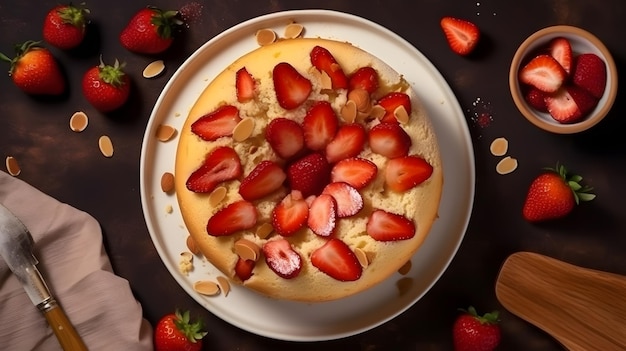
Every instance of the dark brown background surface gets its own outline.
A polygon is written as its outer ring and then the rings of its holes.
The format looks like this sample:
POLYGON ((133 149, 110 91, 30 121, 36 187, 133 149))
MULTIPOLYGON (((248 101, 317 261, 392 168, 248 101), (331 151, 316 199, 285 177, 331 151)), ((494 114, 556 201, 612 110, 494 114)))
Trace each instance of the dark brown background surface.
MULTIPOLYGON (((101 223, 107 251, 117 274, 129 280, 136 297, 142 304, 147 319, 154 323, 163 315, 177 308, 189 309, 204 320, 208 328, 206 350, 321 350, 451 350, 451 326, 459 308, 472 304, 482 311, 500 309, 502 313, 502 350, 558 350, 562 348, 546 334, 504 310, 495 298, 494 283, 499 267, 510 253, 525 250, 542 253, 574 264, 626 275, 626 188, 622 185, 626 173, 625 104, 621 90, 608 117, 590 131, 576 135, 552 135, 529 124, 516 109, 508 91, 508 66, 516 48, 529 34, 548 25, 567 24, 579 26, 597 35, 611 51, 621 71, 626 57, 626 1, 612 0, 440 1, 433 0, 299 1, 216 1, 160 0, 147 3, 120 0, 92 1, 86 3, 91 12, 87 45, 70 52, 51 49, 63 67, 71 85, 68 94, 60 98, 44 99, 29 97, 13 86, 7 75, 0 80, 0 158, 15 156, 23 169, 20 178, 61 201, 88 212, 101 223), (188 56, 213 37, 232 26, 256 16, 284 10, 326 8, 354 14, 383 25, 409 41, 437 67, 453 89, 465 113, 472 138, 476 162, 476 197, 469 227, 459 251, 439 282, 416 304, 400 316, 368 332, 340 340, 302 344, 268 339, 243 331, 215 317, 189 297, 165 269, 151 241, 142 213, 139 183, 139 160, 144 130, 154 104, 167 81, 188 56), (520 213, 527 186, 542 167, 554 165, 558 161, 567 165, 596 189, 597 199, 576 209, 566 220, 539 225, 524 223, 520 213), (147 4, 167 9, 197 9, 168 53, 154 57, 131 54, 120 46, 117 36, 134 12, 147 4), (130 104, 108 117, 93 110, 82 97, 79 81, 87 68, 98 63, 100 54, 107 60, 124 60, 134 85, 130 104), (439 27, 439 19, 446 14, 468 19, 480 26, 483 36, 477 55, 470 58, 458 57, 449 50, 439 27), (499 159, 489 154, 489 142, 502 135, 510 141, 509 154, 519 159, 520 167, 513 173, 502 177, 494 171, 499 159), (81 109, 90 116, 90 126, 82 133, 72 133, 67 126, 70 115, 81 109), (157 58, 164 58, 168 71, 155 80, 141 78, 142 68, 157 58), (115 156, 107 160, 98 151, 97 138, 104 133, 113 138, 115 156), (483 111, 473 104, 479 99, 486 104, 492 120, 485 126, 476 122, 475 113, 483 111)), ((4 1, 0 1, 0 51, 11 56, 14 44, 41 37, 41 20, 58 1, 4 1)))

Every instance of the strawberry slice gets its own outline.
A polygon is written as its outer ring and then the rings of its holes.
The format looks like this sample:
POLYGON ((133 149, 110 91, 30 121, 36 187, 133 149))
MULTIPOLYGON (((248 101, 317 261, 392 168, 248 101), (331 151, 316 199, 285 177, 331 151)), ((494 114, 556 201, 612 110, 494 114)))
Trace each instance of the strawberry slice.
POLYGON ((231 136, 235 127, 241 120, 238 109, 231 105, 223 105, 212 112, 201 117, 191 125, 191 131, 204 140, 209 141, 213 141, 224 136, 231 136))
POLYGON ((232 203, 223 208, 218 211, 208 220, 206 228, 208 234, 214 236, 225 236, 230 235, 238 231, 252 228, 256 225, 258 214, 254 205, 246 200, 241 200, 232 203))
POLYGON ((399 92, 391 92, 384 96, 379 99, 378 104, 379 105, 384 108, 385 112, 384 116, 381 118, 381 122, 386 123, 398 123, 398 122, 394 114, 394 112, 399 106, 403 106, 407 112, 407 113, 411 114, 411 103, 410 98, 407 94, 399 92))
POLYGON ((289 279, 296 277, 299 274, 302 267, 302 259, 299 253, 295 251, 289 242, 285 238, 281 238, 268 241, 263 245, 262 250, 265 257, 265 260, 269 268, 282 278, 289 279))
POLYGON ((235 150, 226 146, 216 148, 207 154, 203 164, 195 171, 190 175, 186 183, 187 189, 193 192, 200 193, 207 193, 213 191, 220 183, 240 177, 243 171, 239 157, 235 150))
POLYGON ((571 71, 573 63, 573 57, 572 48, 570 44, 569 40, 563 37, 558 37, 551 40, 548 45, 548 51, 551 56, 561 65, 568 75, 571 71))
POLYGON ((239 194, 246 200, 251 201, 259 199, 270 194, 281 187, 286 178, 286 174, 278 164, 268 160, 264 160, 259 163, 241 182, 239 190, 239 194))
POLYGON ((284 159, 288 159, 299 153, 304 147, 304 134, 301 126, 295 121, 285 118, 280 117, 272 120, 266 128, 265 136, 267 141, 278 156, 284 159))
POLYGON ((380 123, 372 128, 369 132, 368 139, 371 150, 376 153, 391 159, 408 155, 409 150, 412 144, 410 136, 406 132, 398 123, 380 123))
POLYGON ((320 236, 327 237, 333 235, 336 227, 337 215, 337 204, 333 196, 329 194, 320 194, 311 201, 309 209, 309 214, 307 222, 307 226, 316 234, 320 236))
POLYGON ((253 270, 256 264, 256 262, 252 260, 245 260, 240 257, 236 263, 234 268, 235 276, 239 278, 241 281, 245 281, 249 279, 253 274, 253 270))
POLYGON ((355 254, 346 243, 336 238, 332 238, 323 245, 311 253, 311 263, 322 272, 335 279, 341 281, 354 281, 360 279, 362 272, 362 268, 355 254))
POLYGON ((272 213, 272 225, 277 233, 283 236, 290 236, 303 227, 307 222, 309 212, 309 208, 307 203, 300 192, 296 190, 293 190, 288 194, 277 204, 272 213))
POLYGON ((348 88, 348 79, 341 67, 331 53, 327 49, 320 46, 315 46, 310 53, 310 58, 312 65, 320 71, 324 72, 330 77, 333 89, 344 89, 348 88))
POLYGON ((414 237, 416 231, 416 227, 413 221, 403 216, 378 209, 376 209, 371 214, 366 225, 366 232, 374 239, 378 241, 390 241, 405 240, 414 237))
POLYGON ((590 92, 595 98, 600 99, 604 93, 607 80, 607 71, 605 62, 598 56, 592 53, 585 53, 577 56, 575 60, 572 72, 572 82, 576 85, 590 92))
POLYGON ((349 90, 362 89, 366 91, 371 94, 377 90, 379 86, 379 77, 377 72, 373 67, 368 66, 358 68, 355 72, 350 75, 349 80, 349 90))
POLYGON ((243 67, 236 72, 236 78, 235 82, 236 88, 236 94, 238 102, 243 103, 252 100, 256 95, 256 83, 252 75, 247 71, 245 67, 243 67))
POLYGON ((406 156, 389 160, 385 172, 385 185, 391 190, 397 192, 404 192, 420 184, 429 178, 433 171, 432 166, 425 160, 417 156, 406 156))
POLYGON ((325 101, 318 101, 308 110, 303 120, 302 127, 304 134, 305 145, 311 150, 316 151, 324 150, 326 146, 334 137, 338 128, 338 120, 336 115, 329 102, 325 101))
POLYGON ((345 159, 338 162, 332 167, 331 174, 331 182, 343 182, 347 183, 356 189, 359 190, 368 185, 377 176, 378 169, 375 163, 363 158, 356 157, 354 158, 345 159))
POLYGON ((568 124, 578 122, 596 106, 597 100, 589 93, 583 89, 576 86, 568 86, 561 89, 554 94, 549 95, 546 99, 546 103, 548 111, 553 118, 558 122, 564 124, 568 124))
POLYGON ((463 56, 468 55, 474 50, 478 43, 480 38, 480 30, 475 24, 466 20, 447 16, 440 19, 440 25, 448 43, 453 52, 463 56))
POLYGON ((347 183, 343 182, 335 182, 327 185, 322 192, 322 194, 329 194, 334 198, 337 204, 337 215, 339 218, 343 218, 355 215, 362 209, 364 205, 362 195, 353 187, 347 183))
POLYGON ((312 85, 310 81, 299 73, 295 68, 288 63, 282 61, 273 68, 273 80, 274 88, 279 105, 285 109, 290 110, 299 107, 309 96, 312 90, 312 85))
POLYGON ((524 98, 527 103, 533 108, 541 112, 548 112, 545 100, 546 96, 546 93, 532 86, 528 86, 524 93, 524 98))
POLYGON ((318 153, 312 153, 293 162, 287 169, 287 176, 288 182, 292 190, 300 191, 304 197, 320 194, 323 189, 329 182, 331 168, 325 157, 318 153))
POLYGON ((520 82, 531 85, 544 92, 548 93, 552 93, 558 90, 562 85, 567 77, 567 74, 559 62, 551 56, 543 54, 535 57, 530 61, 520 70, 519 77, 520 82))
POLYGON ((364 127, 359 124, 354 123, 344 125, 339 128, 332 141, 325 147, 326 158, 331 164, 339 161, 343 159, 354 157, 360 154, 364 147, 366 139, 366 133, 364 127))

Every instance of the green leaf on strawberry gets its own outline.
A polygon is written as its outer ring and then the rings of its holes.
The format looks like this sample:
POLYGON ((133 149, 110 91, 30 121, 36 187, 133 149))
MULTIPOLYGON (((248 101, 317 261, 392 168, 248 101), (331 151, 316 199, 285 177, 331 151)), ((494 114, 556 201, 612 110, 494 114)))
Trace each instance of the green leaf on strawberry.
POLYGON ((485 315, 479 315, 474 307, 470 306, 467 310, 461 309, 462 313, 456 319, 453 326, 453 342, 455 351, 489 351, 493 350, 499 345, 501 336, 499 315, 499 311, 495 310, 484 314, 485 315))

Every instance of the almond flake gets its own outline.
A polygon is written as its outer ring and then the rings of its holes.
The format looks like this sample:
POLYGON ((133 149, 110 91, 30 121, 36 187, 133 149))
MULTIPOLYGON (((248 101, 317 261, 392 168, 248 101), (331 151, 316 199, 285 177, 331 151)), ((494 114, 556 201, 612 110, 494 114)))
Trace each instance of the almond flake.
POLYGON ((371 117, 374 119, 380 119, 384 116, 386 112, 384 108, 382 106, 378 105, 374 105, 370 113, 370 117, 371 117))
POLYGON ((369 94, 365 89, 357 88, 350 91, 347 96, 348 100, 354 101, 357 111, 364 112, 370 110, 371 108, 370 98, 369 94))
POLYGON ((404 106, 400 105, 393 112, 393 113, 395 117, 401 124, 405 124, 408 123, 409 119, 409 115, 404 106))
POLYGON ((499 137, 499 138, 494 139, 490 145, 490 152, 495 156, 502 156, 506 154, 508 150, 508 141, 507 139, 503 137, 499 137))
POLYGON ((508 156, 499 161, 499 162, 496 166, 496 172, 502 175, 508 174, 512 172, 518 167, 518 163, 517 159, 508 156))
POLYGON ((222 186, 215 188, 209 196, 209 203, 212 207, 216 207, 225 197, 227 192, 226 188, 222 186))
POLYGON ((260 254, 260 250, 259 246, 255 243, 249 240, 243 238, 238 240, 234 244, 234 249, 236 254, 244 260, 248 260, 257 261, 260 254))
POLYGON ((196 281, 193 286, 193 289, 197 292, 203 295, 210 296, 214 296, 220 293, 220 288, 218 284, 212 281, 196 281))
POLYGON ((152 62, 145 67, 143 71, 143 77, 146 78, 153 78, 158 76, 164 71, 165 67, 163 60, 158 60, 152 62))
POLYGON ((258 45, 263 46, 268 45, 276 41, 277 37, 275 32, 273 30, 269 29, 261 29, 256 32, 256 38, 258 45))
POLYGON ((83 112, 82 111, 78 111, 73 114, 70 119, 69 124, 71 130, 75 132, 81 132, 85 130, 88 125, 88 119, 87 115, 83 112))
POLYGON ((174 127, 167 125, 159 125, 156 131, 156 135, 157 139, 163 142, 166 142, 170 140, 174 137, 176 133, 176 129, 174 127))
POLYGON ((304 28, 304 26, 298 23, 290 23, 290 24, 286 26, 284 33, 284 37, 288 39, 291 39, 299 37, 303 32, 304 28))
POLYGON ((340 113, 342 118, 345 122, 349 124, 354 122, 357 116, 357 110, 356 103, 352 100, 348 100, 345 105, 341 108, 340 113))
POLYGON ((366 252, 359 248, 355 248, 354 252, 360 264, 363 268, 367 268, 369 264, 369 260, 367 256, 366 252))
POLYGON ((235 141, 239 142, 243 141, 247 139, 251 136, 254 129, 255 123, 254 119, 251 117, 246 117, 237 124, 233 130, 233 136, 232 136, 235 141))
POLYGON ((166 193, 171 193, 174 189, 174 176, 171 172, 166 172, 162 174, 160 185, 161 183, 161 190, 166 193))
POLYGON ((98 142, 100 150, 103 155, 108 158, 112 157, 114 152, 113 146, 110 137, 104 135, 99 138, 98 142))
POLYGON ((403 266, 398 269, 398 273, 402 274, 400 275, 404 275, 408 274, 412 267, 412 263, 409 259, 403 266))
POLYGON ((228 279, 222 276, 218 276, 216 279, 219 286, 224 296, 227 296, 229 294, 230 290, 230 284, 228 279))
POLYGON ((261 239, 264 239, 268 237, 273 231, 273 227, 270 222, 265 222, 258 227, 256 231, 256 235, 261 239))
POLYGON ((12 156, 7 156, 5 160, 6 169, 11 176, 17 176, 21 173, 21 169, 17 160, 12 156))
POLYGON ((321 71, 320 74, 321 89, 324 90, 332 90, 332 81, 330 77, 325 71, 321 71))
POLYGON ((186 245, 192 254, 196 255, 200 255, 201 253, 200 249, 198 245, 192 236, 188 235, 186 239, 186 245))

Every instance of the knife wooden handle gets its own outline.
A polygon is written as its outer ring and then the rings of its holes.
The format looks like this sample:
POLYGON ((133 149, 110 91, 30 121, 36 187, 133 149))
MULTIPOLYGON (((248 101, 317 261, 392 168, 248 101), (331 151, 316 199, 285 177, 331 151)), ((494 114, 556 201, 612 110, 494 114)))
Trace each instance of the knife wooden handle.
POLYGON ((70 322, 62 308, 58 305, 44 312, 44 316, 51 327, 64 351, 84 351, 88 350, 80 336, 70 322))

